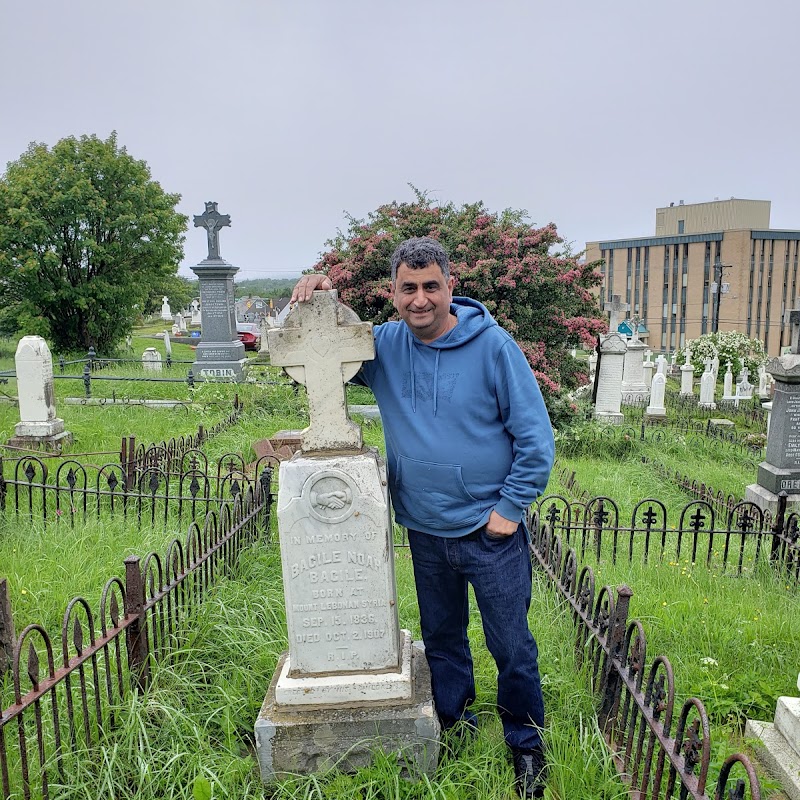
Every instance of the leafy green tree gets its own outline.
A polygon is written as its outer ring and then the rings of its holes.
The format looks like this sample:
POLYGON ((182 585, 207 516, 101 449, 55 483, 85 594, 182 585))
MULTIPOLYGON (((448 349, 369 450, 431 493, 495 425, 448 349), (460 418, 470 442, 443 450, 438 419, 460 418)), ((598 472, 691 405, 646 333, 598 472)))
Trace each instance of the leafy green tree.
POLYGON ((147 164, 130 156, 113 133, 104 141, 93 135, 64 138, 53 147, 33 142, 17 161, 10 163, 0 181, 0 295, 3 307, 0 325, 7 333, 39 333, 49 338, 58 350, 75 350, 94 345, 98 352, 107 352, 128 333, 137 315, 143 310, 153 287, 160 286, 175 273, 182 257, 187 218, 174 209, 181 196, 167 193, 152 178, 147 164))
POLYGON ((431 236, 441 241, 451 258, 451 268, 458 281, 454 292, 483 302, 498 322, 515 337, 537 377, 554 424, 558 424, 572 412, 565 395, 586 377, 585 367, 570 355, 570 349, 581 344, 593 346, 596 334, 607 329, 592 290, 602 279, 594 264, 582 263, 564 247, 553 223, 538 229, 527 222, 526 212, 511 210, 492 214, 481 204, 432 206, 425 193, 416 191, 416 202, 408 204, 389 203, 372 212, 366 221, 349 218, 349 228, 327 243, 329 248, 314 269, 327 273, 342 299, 364 319, 380 323, 396 317, 389 292, 391 255, 398 242, 413 236, 431 236))

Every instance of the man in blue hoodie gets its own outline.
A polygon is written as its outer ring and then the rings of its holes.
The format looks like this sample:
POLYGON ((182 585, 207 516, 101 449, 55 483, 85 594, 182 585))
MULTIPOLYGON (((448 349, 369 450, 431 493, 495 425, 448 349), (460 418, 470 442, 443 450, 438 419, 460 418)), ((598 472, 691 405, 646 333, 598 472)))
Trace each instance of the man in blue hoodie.
MULTIPOLYGON (((473 663, 468 640, 468 584, 472 585, 481 615, 487 645, 498 667, 497 705, 514 762, 518 792, 524 797, 542 797, 544 792, 543 707, 536 643, 526 621, 531 597, 531 567, 525 518, 528 506, 546 487, 554 456, 553 432, 537 382, 520 348, 480 302, 451 294, 455 284, 446 252, 436 240, 424 236, 403 241, 394 252, 391 265, 391 298, 401 320, 375 327, 375 360, 364 363, 355 381, 371 387, 381 411, 386 444, 390 492, 396 521, 408 529, 426 654, 431 669, 433 697, 443 727, 475 728, 473 663)), ((308 301, 314 290, 333 288, 325 274, 304 275, 295 288, 291 301, 308 301)))

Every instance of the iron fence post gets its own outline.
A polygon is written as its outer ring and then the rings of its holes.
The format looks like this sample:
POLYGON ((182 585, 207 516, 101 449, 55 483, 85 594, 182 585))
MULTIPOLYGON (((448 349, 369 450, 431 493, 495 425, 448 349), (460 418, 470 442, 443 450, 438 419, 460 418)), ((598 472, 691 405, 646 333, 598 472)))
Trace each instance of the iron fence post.
POLYGON ((90 345, 87 355, 88 363, 90 370, 94 370, 94 363, 96 356, 96 351, 92 345, 90 345))
POLYGON ((84 367, 83 378, 85 393, 86 398, 91 398, 91 369, 88 360, 84 367))
POLYGON ((620 672, 614 667, 614 660, 621 656, 626 634, 630 600, 633 594, 632 588, 624 584, 617 588, 617 594, 613 615, 609 623, 607 644, 608 648, 600 681, 601 700, 598 716, 601 729, 607 732, 615 719, 618 709, 622 686, 622 678, 620 672))
POLYGON ((775 520, 772 526, 772 539, 770 555, 770 561, 774 564, 780 557, 784 536, 785 519, 788 495, 785 490, 778 493, 778 505, 775 520))
POLYGON ((0 510, 5 510, 6 497, 7 491, 7 487, 4 476, 4 465, 2 456, 0 456, 0 510))
POLYGON ((192 369, 188 369, 187 382, 189 388, 194 388, 195 382, 194 374, 192 369))
POLYGON ((3 577, 0 581, 0 680, 11 667, 16 636, 11 611, 10 598, 8 592, 7 580, 3 577))
POLYGON ((60 374, 64 375, 65 367, 65 361, 63 355, 59 355, 59 364, 60 374))
POLYGON ((128 656, 128 663, 135 688, 142 690, 146 688, 149 682, 149 646, 146 615, 144 610, 145 604, 145 596, 144 585, 140 567, 140 559, 136 556, 129 556, 124 560, 126 574, 125 605, 125 615, 136 618, 126 630, 126 644, 128 656))

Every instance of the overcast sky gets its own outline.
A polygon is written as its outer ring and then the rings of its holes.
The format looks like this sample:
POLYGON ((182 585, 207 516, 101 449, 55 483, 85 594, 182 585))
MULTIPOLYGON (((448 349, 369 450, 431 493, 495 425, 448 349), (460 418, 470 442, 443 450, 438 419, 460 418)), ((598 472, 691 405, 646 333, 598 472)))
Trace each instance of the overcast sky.
MULTIPOLYGON (((238 278, 289 276, 311 266, 348 213, 360 218, 383 202, 413 200, 409 182, 444 202, 484 201, 490 209, 525 208, 536 225, 554 221, 563 237, 580 250, 588 240, 654 234, 656 206, 736 197, 772 200, 772 228, 800 228, 798 149, 800 70, 797 51, 800 4, 789 0, 625 0, 621 2, 473 0, 226 0, 0 0, 0 64, 4 76, 0 109, 0 165, 17 158, 32 140, 52 144, 64 136, 93 133, 105 138, 113 129, 132 155, 145 160, 165 190, 182 194, 181 212, 201 214, 206 200, 215 200, 233 223, 220 237, 222 257, 241 268, 238 278)), ((204 231, 188 228, 183 273, 206 255, 204 231)))

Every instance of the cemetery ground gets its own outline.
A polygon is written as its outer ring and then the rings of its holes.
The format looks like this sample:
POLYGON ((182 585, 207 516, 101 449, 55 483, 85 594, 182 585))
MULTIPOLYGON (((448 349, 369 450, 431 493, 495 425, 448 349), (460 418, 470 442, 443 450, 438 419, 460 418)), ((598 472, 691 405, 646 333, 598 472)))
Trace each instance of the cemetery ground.
MULTIPOLYGON (((335 773, 292 779, 265 790, 252 757, 252 727, 279 655, 287 646, 279 552, 273 538, 263 536, 243 551, 232 574, 217 582, 192 613, 168 655, 153 666, 151 681, 144 693, 128 693, 117 713, 120 727, 108 734, 101 751, 79 752, 63 785, 51 780, 51 796, 69 798, 337 798, 359 800, 386 798, 501 799, 510 797, 513 778, 493 705, 494 665, 484 645, 478 614, 471 615, 470 638, 474 645, 480 726, 477 738, 460 747, 448 739, 436 777, 407 783, 394 760, 377 752, 373 765, 352 776, 335 773)), ((741 739, 745 716, 771 720, 778 695, 793 694, 800 628, 798 588, 745 548, 740 572, 736 562, 723 569, 718 550, 707 568, 704 557, 674 556, 674 533, 667 531, 664 555, 652 549, 646 561, 638 539, 628 560, 626 539, 619 547, 627 555, 613 560, 611 539, 605 536, 599 561, 589 538, 581 559, 594 566, 598 586, 628 584, 633 590, 629 617, 641 620, 648 633, 648 660, 664 653, 675 667, 677 704, 694 695, 703 700, 711 718, 713 751, 710 787, 725 756, 747 746, 741 739)), ((79 594, 96 607, 105 579, 121 572, 124 556, 164 550, 171 538, 184 536, 188 524, 172 510, 151 525, 104 513, 86 519, 70 510, 46 521, 19 513, 8 502, 0 517, 0 577, 7 577, 17 632, 32 621, 40 623, 57 638, 66 603, 79 594)), ((142 397, 183 400, 186 404, 175 409, 66 405, 64 398, 83 394, 80 381, 56 380, 57 411, 74 435, 73 453, 100 453, 93 463, 113 462, 121 437, 136 434, 138 442, 158 442, 209 427, 228 416, 236 393, 244 405, 240 418, 201 445, 211 463, 228 452, 241 452, 247 463, 256 460, 250 444, 283 429, 305 426, 304 392, 296 394, 275 371, 263 370, 274 382, 268 385, 208 383, 191 389, 184 383, 117 384, 102 380, 103 369, 92 378, 92 397, 142 397)), ((558 464, 546 493, 575 499, 579 492, 613 498, 624 527, 638 501, 649 496, 663 500, 671 528, 692 496, 676 486, 672 474, 677 471, 740 498, 761 456, 727 442, 662 428, 641 440, 638 424, 603 436, 587 426, 557 439, 558 464)), ((597 724, 588 663, 578 667, 571 610, 558 597, 544 573, 535 569, 531 624, 538 641, 548 719, 551 798, 623 798, 627 793, 616 775, 597 724)), ((396 557, 400 624, 420 638, 410 557, 398 530, 396 557)), ((19 417, 15 405, 0 402, 0 432, 7 439, 19 417)), ((364 420, 365 441, 382 447, 380 423, 364 420)), ((11 704, 12 689, 8 677, 0 688, 0 709, 11 704)), ((350 403, 370 402, 367 390, 349 387, 350 403)), ((192 360, 188 346, 173 342, 173 358, 192 360)), ((764 775, 765 796, 782 797, 764 775)), ((135 354, 154 342, 134 338, 135 354)), ((14 380, 0 390, 14 397, 14 380)), ((123 374, 127 368, 110 366, 108 374, 123 374)), ((171 369, 184 378, 186 364, 171 369)))

